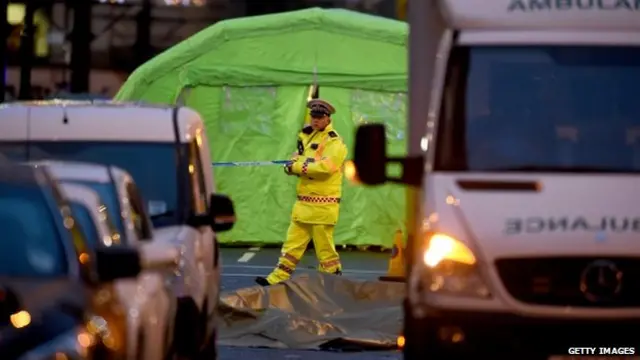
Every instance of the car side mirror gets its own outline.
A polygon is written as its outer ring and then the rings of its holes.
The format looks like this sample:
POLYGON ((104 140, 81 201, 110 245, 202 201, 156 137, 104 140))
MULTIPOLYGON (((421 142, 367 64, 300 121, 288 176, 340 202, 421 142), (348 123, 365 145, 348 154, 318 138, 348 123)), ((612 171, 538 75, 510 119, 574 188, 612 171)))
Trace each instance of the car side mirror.
POLYGON ((120 246, 116 247, 105 247, 96 249, 96 268, 99 282, 110 282, 119 279, 134 278, 138 276, 142 269, 140 254, 136 248, 120 246))
POLYGON ((356 131, 354 157, 353 161, 355 168, 355 176, 361 183, 369 185, 380 185, 388 182, 419 186, 422 182, 424 163, 424 157, 420 155, 419 156, 399 157, 388 157, 386 150, 387 142, 385 125, 381 124, 366 124, 358 127, 356 131), (398 177, 391 177, 387 175, 387 164, 398 163, 402 166, 402 174, 398 177))
POLYGON ((142 269, 149 270, 164 271, 177 269, 180 255, 178 249, 172 244, 168 244, 156 241, 150 241, 152 242, 145 243, 140 246, 141 263, 142 269))
POLYGON ((204 215, 196 215, 192 216, 188 224, 195 227, 205 226, 209 226, 216 232, 224 232, 232 229, 236 221, 235 209, 232 201, 228 196, 219 194, 211 194, 208 213, 204 215))

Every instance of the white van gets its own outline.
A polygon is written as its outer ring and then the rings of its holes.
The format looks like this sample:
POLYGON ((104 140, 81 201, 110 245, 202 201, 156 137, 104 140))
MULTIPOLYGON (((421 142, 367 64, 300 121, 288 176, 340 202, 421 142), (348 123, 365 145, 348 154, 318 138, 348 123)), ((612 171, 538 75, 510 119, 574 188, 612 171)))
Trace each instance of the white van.
MULTIPOLYGON (((198 348, 206 344, 214 333, 213 322, 214 311, 218 299, 220 270, 218 249, 214 231, 226 231, 232 227, 236 217, 229 197, 215 194, 209 147, 202 120, 198 113, 188 108, 104 102, 60 101, 37 101, 4 104, 0 106, 0 152, 10 159, 20 161, 59 160, 90 162, 114 165, 124 169, 133 176, 144 199, 157 235, 175 239, 176 244, 192 244, 199 257, 204 259, 203 276, 198 278, 185 277, 183 273, 174 285, 174 292, 188 294, 197 288, 201 295, 190 303, 180 303, 178 309, 179 319, 192 319, 194 310, 202 314, 198 323, 179 325, 198 329, 198 336, 185 336, 180 348, 198 348)), ((186 267, 192 264, 179 264, 186 267)))
MULTIPOLYGON (((114 321, 123 325, 123 359, 140 360, 153 360, 166 358, 172 355, 173 327, 176 308, 175 299, 167 293, 162 275, 155 272, 176 268, 179 256, 178 251, 172 248, 166 249, 159 249, 150 243, 138 247, 144 270, 136 278, 115 280, 112 285, 116 304, 125 310, 118 314, 123 317, 114 321)), ((105 247, 115 246, 112 236, 112 230, 106 216, 98 210, 104 206, 102 200, 96 191, 86 186, 70 183, 60 183, 60 188, 64 196, 70 203, 71 209, 89 241, 96 241, 92 246, 105 247)))
POLYGON ((388 158, 385 149, 385 131, 382 125, 368 125, 358 129, 354 162, 361 182, 375 185, 388 181, 409 184, 408 296, 405 306, 405 354, 408 359, 471 357, 470 353, 498 356, 511 353, 516 358, 545 358, 551 355, 627 356, 639 351, 640 337, 625 325, 640 325, 640 102, 637 95, 640 82, 640 1, 634 0, 450 0, 410 2, 410 51, 408 157, 388 158), (404 176, 391 179, 384 173, 387 162, 403 162, 404 176))

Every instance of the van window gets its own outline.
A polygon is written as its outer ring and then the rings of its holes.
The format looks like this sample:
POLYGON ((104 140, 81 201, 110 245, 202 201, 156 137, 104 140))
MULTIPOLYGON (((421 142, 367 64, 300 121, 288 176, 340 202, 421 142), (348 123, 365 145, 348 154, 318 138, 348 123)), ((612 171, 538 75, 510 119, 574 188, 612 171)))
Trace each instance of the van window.
MULTIPOLYGON (((180 224, 185 220, 183 212, 178 210, 178 204, 187 204, 190 199, 186 199, 186 189, 179 189, 178 175, 176 168, 179 155, 173 142, 154 143, 150 142, 129 142, 125 141, 109 142, 88 141, 37 141, 23 142, 6 142, 0 143, 0 152, 8 156, 28 156, 29 161, 50 159, 89 162, 116 166, 124 169, 130 173, 135 180, 144 199, 150 203, 162 205, 155 207, 165 209, 162 213, 157 215, 153 214, 151 219, 155 228, 180 224), (24 151, 28 146, 28 152, 24 151)), ((183 151, 184 157, 182 163, 187 162, 187 150, 183 151)))
POLYGON ((151 225, 149 222, 142 198, 135 184, 131 182, 127 182, 126 187, 127 196, 130 204, 131 215, 137 237, 141 240, 152 240, 152 235, 151 225))
POLYGON ((205 177, 198 146, 195 140, 190 143, 189 150, 189 170, 192 188, 194 205, 194 214, 205 214, 207 211, 207 193, 205 177))
POLYGON ((27 161, 27 150, 26 152, 27 147, 23 144, 11 142, 5 143, 0 143, 0 161, 4 160, 8 160, 18 162, 22 162, 27 161))
POLYGON ((640 81, 640 47, 568 46, 480 46, 456 48, 452 54, 443 99, 436 152, 436 170, 455 171, 533 171, 556 172, 640 172, 640 103, 637 99, 636 90, 640 81))

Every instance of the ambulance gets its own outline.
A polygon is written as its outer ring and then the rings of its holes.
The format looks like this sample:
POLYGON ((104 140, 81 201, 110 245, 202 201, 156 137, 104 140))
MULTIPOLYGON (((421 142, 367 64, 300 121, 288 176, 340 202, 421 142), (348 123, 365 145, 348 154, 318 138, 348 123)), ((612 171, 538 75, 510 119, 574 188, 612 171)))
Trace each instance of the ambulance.
POLYGON ((585 357, 638 356, 640 338, 636 330, 640 322, 640 39, 640 0, 426 0, 409 2, 410 48, 408 147, 407 155, 387 154, 384 124, 365 124, 357 130, 354 155, 355 179, 372 186, 390 182, 407 184, 408 227, 407 294, 405 305, 405 359, 451 359, 485 355, 518 359, 581 355, 585 357), (399 163, 403 168, 402 176, 392 177, 385 172, 388 163, 399 163))

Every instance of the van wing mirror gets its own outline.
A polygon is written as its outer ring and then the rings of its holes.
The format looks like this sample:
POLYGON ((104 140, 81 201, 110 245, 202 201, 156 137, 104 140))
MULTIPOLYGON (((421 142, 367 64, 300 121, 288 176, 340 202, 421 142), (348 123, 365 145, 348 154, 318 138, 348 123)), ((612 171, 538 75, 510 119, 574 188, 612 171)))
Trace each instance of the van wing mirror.
POLYGON ((115 247, 105 247, 96 249, 96 268, 99 282, 109 282, 120 279, 134 278, 138 276, 142 269, 140 255, 137 249, 132 247, 119 246, 115 247))
POLYGON ((416 186, 420 186, 422 182, 424 163, 424 158, 422 155, 405 157, 388 157, 386 150, 387 143, 385 126, 382 124, 365 124, 357 127, 355 141, 354 162, 357 179, 362 183, 369 185, 379 185, 389 182, 416 186), (386 170, 389 163, 399 163, 402 168, 402 174, 398 177, 389 177, 386 170))
POLYGON ((386 170, 387 157, 386 150, 386 137, 384 124, 367 124, 359 127, 356 132, 354 158, 354 163, 358 180, 363 183, 369 185, 381 185, 387 181, 386 170))
POLYGON ((212 229, 216 232, 224 232, 232 229, 236 221, 236 216, 233 202, 230 197, 220 194, 212 194, 210 198, 210 206, 209 211, 212 229))

